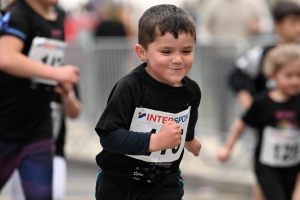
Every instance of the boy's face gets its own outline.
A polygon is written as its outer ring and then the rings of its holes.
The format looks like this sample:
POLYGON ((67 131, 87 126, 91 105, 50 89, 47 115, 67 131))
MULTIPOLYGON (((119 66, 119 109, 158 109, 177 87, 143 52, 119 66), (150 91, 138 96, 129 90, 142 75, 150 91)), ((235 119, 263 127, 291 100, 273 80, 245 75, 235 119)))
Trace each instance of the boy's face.
POLYGON ((279 89, 285 94, 289 96, 293 96, 298 94, 300 90, 300 62, 299 60, 290 63, 282 67, 273 77, 273 78, 276 82, 279 89))
POLYGON ((155 79, 160 82, 172 86, 182 86, 182 79, 187 75, 191 68, 193 63, 194 55, 194 49, 195 43, 194 38, 192 35, 184 33, 179 33, 177 40, 171 33, 167 33, 163 36, 158 36, 153 43, 149 44, 147 49, 144 53, 144 58, 147 63, 146 71, 155 79))
POLYGON ((276 26, 276 30, 284 42, 289 43, 298 42, 298 41, 300 37, 300 16, 292 15, 285 17, 281 22, 277 22, 276 26))

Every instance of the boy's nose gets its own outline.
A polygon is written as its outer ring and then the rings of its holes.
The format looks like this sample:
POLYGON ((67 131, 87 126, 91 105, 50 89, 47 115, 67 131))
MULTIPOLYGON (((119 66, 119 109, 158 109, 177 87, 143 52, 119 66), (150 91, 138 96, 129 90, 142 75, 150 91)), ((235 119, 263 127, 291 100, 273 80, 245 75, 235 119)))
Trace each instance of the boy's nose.
POLYGON ((172 58, 172 63, 177 64, 181 64, 183 61, 181 57, 180 56, 176 56, 172 58))

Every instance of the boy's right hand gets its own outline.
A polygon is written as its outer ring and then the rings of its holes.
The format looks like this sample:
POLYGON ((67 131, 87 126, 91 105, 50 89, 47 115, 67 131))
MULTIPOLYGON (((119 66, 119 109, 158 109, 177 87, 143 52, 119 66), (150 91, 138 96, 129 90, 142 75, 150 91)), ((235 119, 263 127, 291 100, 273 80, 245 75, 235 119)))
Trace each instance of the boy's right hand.
POLYGON ((66 65, 58 68, 53 68, 55 69, 55 73, 54 75, 56 80, 61 83, 70 82, 68 83, 76 84, 78 80, 79 73, 79 69, 77 67, 70 65, 66 65))
POLYGON ((176 147, 180 144, 182 131, 179 124, 174 123, 174 122, 169 121, 165 123, 157 134, 152 134, 150 140, 149 151, 152 152, 168 149, 176 147))
POLYGON ((230 150, 226 147, 222 147, 219 151, 217 156, 219 160, 219 161, 223 162, 227 161, 230 155, 230 150))

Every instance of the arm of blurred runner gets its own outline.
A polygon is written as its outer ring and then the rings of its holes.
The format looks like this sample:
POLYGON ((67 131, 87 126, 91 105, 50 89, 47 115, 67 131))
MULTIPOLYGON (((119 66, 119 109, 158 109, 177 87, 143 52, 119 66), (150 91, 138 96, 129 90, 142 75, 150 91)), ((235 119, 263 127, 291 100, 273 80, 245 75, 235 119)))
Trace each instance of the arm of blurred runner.
POLYGON ((238 99, 240 104, 243 109, 244 110, 248 110, 252 104, 253 99, 252 96, 249 91, 245 90, 241 90, 238 94, 237 97, 238 95, 238 99))
POLYGON ((59 82, 69 82, 76 83, 78 79, 78 70, 76 67, 68 65, 60 68, 54 68, 50 66, 32 60, 25 56, 21 52, 23 48, 24 44, 22 40, 14 36, 8 35, 4 35, 0 37, 0 70, 8 74, 19 77, 25 78, 29 78, 36 77, 55 80, 59 82))
POLYGON ((55 88, 55 91, 61 95, 62 104, 63 104, 64 113, 69 117, 74 119, 75 118, 79 115, 81 108, 81 104, 78 98, 76 97, 74 89, 72 84, 63 83, 55 88))
POLYGON ((297 178, 294 191, 293 194, 293 200, 300 200, 300 172, 298 172, 297 178))
POLYGON ((237 119, 233 124, 230 130, 229 135, 223 147, 219 150, 218 155, 218 159, 223 162, 227 160, 229 157, 232 149, 235 143, 243 131, 246 126, 246 125, 241 119, 237 119))

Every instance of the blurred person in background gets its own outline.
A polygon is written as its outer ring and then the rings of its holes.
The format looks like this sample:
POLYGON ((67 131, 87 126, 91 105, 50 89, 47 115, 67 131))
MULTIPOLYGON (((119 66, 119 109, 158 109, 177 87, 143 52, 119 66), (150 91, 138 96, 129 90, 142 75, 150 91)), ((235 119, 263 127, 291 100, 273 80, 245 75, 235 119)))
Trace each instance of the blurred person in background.
POLYGON ((50 103, 54 99, 55 91, 70 91, 73 86, 78 80, 78 70, 75 66, 66 65, 59 67, 63 62, 66 46, 64 39, 64 12, 56 6, 57 0, 15 0, 3 11, 5 15, 1 20, 0 55, 0 132, 0 190, 10 177, 15 169, 18 169, 21 178, 23 191, 25 195, 26 199, 41 200, 52 200, 53 147, 51 110, 50 103))
MULTIPOLYGON (((65 195, 65 185, 67 172, 67 168, 64 148, 65 146, 67 129, 66 131, 66 116, 74 119, 80 114, 81 106, 78 97, 77 87, 74 87, 74 89, 68 90, 62 90, 62 88, 56 88, 55 90, 56 94, 53 100, 50 104, 52 110, 51 117, 52 115, 53 133, 53 138, 55 142, 55 155, 53 161, 53 196, 53 200, 63 200, 65 195)), ((11 195, 11 200, 26 200, 23 192, 19 174, 18 170, 16 170, 12 176, 11 195)))
POLYGON ((66 42, 69 44, 71 44, 76 41, 79 33, 83 30, 89 30, 93 31, 94 30, 96 26, 96 22, 94 18, 91 15, 93 14, 83 13, 79 14, 75 14, 71 12, 69 12, 66 17, 64 24, 65 26, 65 30, 66 42))
MULTIPOLYGON (((100 43, 106 41, 105 43, 110 46, 107 41, 112 41, 112 43, 116 43, 116 40, 122 50, 121 46, 127 46, 128 44, 127 37, 134 35, 133 31, 131 27, 131 20, 129 20, 131 14, 127 8, 120 3, 116 3, 111 0, 109 0, 104 2, 98 9, 100 14, 100 22, 95 29, 94 34, 95 41, 97 46, 103 45, 103 43, 100 43)), ((114 71, 114 76, 117 80, 123 76, 124 74, 128 73, 128 69, 120 66, 124 66, 124 62, 131 61, 134 55, 127 51, 119 51, 122 52, 117 55, 118 59, 110 59, 110 69, 114 71)), ((96 58, 102 63, 109 59, 111 55, 115 53, 113 50, 103 52, 96 58)), ((103 65, 98 67, 104 67, 103 65)), ((101 70, 99 73, 103 73, 101 70)), ((114 84, 114 80, 111 84, 114 84)))
POLYGON ((300 6, 294 3, 286 1, 282 1, 275 6, 273 10, 273 15, 275 23, 275 30, 278 36, 278 40, 276 44, 273 44, 265 46, 259 45, 251 49, 243 56, 236 61, 236 67, 232 71, 229 77, 229 84, 231 88, 237 95, 239 99, 241 105, 243 109, 247 110, 250 106, 252 102, 252 96, 261 92, 272 86, 272 81, 268 84, 267 80, 262 73, 262 64, 265 56, 267 52, 276 46, 281 44, 290 43, 298 43, 300 38, 300 6))
POLYGON ((104 36, 129 36, 136 35, 136 31, 132 28, 131 19, 131 12, 128 8, 123 5, 119 3, 115 3, 115 2, 111 0, 106 0, 108 1, 103 2, 99 8, 98 7, 98 11, 100 14, 100 20, 95 30, 95 34, 93 34, 97 37, 104 36))
POLYGON ((91 11, 91 10, 95 10, 99 8, 101 6, 102 6, 105 0, 91 0, 87 2, 86 7, 87 9, 91 11))
MULTIPOLYGON (((290 1, 281 1, 273 7, 272 12, 275 23, 275 30, 278 36, 278 40, 276 44, 262 45, 258 45, 251 49, 242 57, 237 60, 236 66, 232 71, 229 76, 229 84, 231 88, 237 96, 240 104, 243 110, 248 110, 252 103, 253 96, 270 89, 275 86, 273 80, 269 80, 262 74, 262 65, 264 61, 266 53, 278 45, 289 43, 298 43, 300 36, 300 7, 296 4, 290 1)), ((261 193, 258 187, 256 190, 256 198, 260 200, 264 199, 261 194, 261 193)), ((300 184, 298 190, 297 188, 296 192, 300 191, 300 184)), ((299 175, 298 184, 300 183, 300 177, 299 175)))
MULTIPOLYGON (((67 171, 67 167, 65 157, 65 151, 64 151, 66 136, 66 121, 65 117, 67 116, 73 119, 79 115, 81 108, 81 104, 78 98, 78 90, 76 86, 73 88, 75 89, 69 88, 67 90, 60 87, 56 87, 55 90, 56 94, 54 95, 54 99, 51 101, 50 106, 52 111, 51 113, 53 129, 53 137, 55 145, 55 155, 53 159, 53 181, 52 196, 53 200, 60 200, 64 199, 65 190, 65 186, 67 171)), ((11 178, 11 200, 25 200, 24 192, 22 188, 20 176, 18 170, 15 170, 11 178)))
MULTIPOLYGON (((300 92, 300 46, 294 43, 288 43, 279 45, 268 52, 262 70, 265 76, 272 80, 276 83, 276 87, 255 97, 251 106, 242 116, 242 117, 234 122, 224 145, 219 151, 218 157, 221 162, 226 161, 229 157, 236 141, 247 125, 249 125, 256 129, 258 136, 254 159, 255 173, 257 180, 267 200, 292 200, 292 196, 296 188, 297 175, 300 169, 300 154, 299 150, 300 140, 300 92)), ((295 195, 295 199, 300 197, 295 195)))
POLYGON ((122 6, 118 5, 111 1, 109 1, 100 9, 102 10, 101 15, 101 20, 99 24, 97 26, 95 30, 95 36, 97 37, 110 36, 126 36, 125 26, 123 25, 121 12, 122 6))
POLYGON ((208 10, 202 13, 201 16, 200 32, 204 35, 213 36, 226 36, 235 38, 236 37, 241 37, 247 39, 252 35, 260 32, 260 21, 259 14, 258 10, 255 5, 251 0, 219 0, 212 3, 208 10))
MULTIPOLYGON (((101 19, 100 11, 99 10, 97 6, 100 5, 103 0, 93 0, 95 1, 90 1, 87 3, 78 5, 77 9, 70 9, 66 14, 64 25, 65 25, 65 31, 66 39, 65 37, 67 43, 71 44, 77 40, 78 36, 81 32, 82 31, 93 32, 101 19)), ((66 3, 61 3, 59 6, 64 7, 66 3)))

